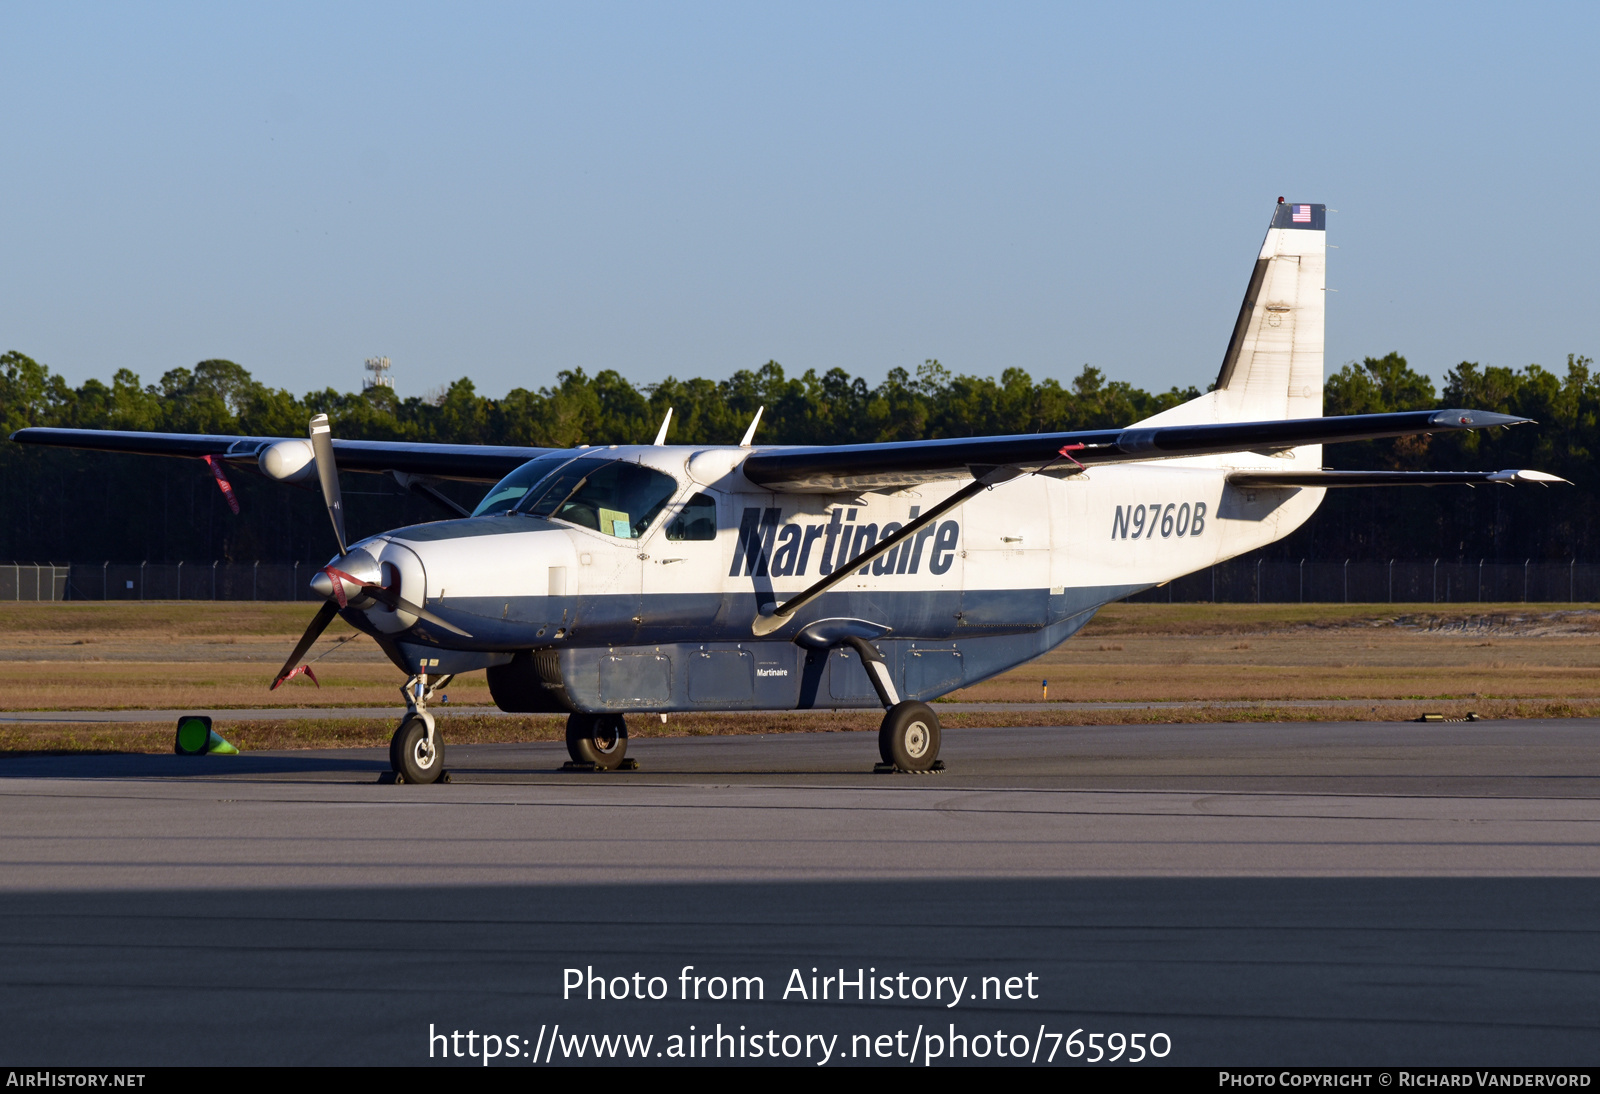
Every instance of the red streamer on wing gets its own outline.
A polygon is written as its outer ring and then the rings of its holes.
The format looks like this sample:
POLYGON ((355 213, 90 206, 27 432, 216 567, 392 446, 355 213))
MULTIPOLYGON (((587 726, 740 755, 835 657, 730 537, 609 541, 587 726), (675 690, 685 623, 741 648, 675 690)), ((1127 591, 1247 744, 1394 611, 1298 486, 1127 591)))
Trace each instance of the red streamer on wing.
POLYGON ((225 475, 220 460, 214 455, 208 454, 203 457, 234 515, 238 515, 240 511, 240 506, 231 484, 225 475))

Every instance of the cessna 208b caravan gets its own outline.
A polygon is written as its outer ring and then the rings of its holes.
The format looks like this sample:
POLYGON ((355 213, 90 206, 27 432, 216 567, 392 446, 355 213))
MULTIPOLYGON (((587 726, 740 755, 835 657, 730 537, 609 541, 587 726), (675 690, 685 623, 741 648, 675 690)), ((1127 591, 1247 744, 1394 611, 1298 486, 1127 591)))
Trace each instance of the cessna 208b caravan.
POLYGON ((309 440, 30 428, 13 435, 17 442, 200 458, 250 469, 282 482, 320 482, 340 551, 310 582, 324 602, 272 685, 286 680, 336 613, 373 638, 405 676, 407 709, 390 746, 397 780, 428 784, 445 770, 442 734, 428 703, 454 674, 486 669, 493 700, 505 712, 565 712, 572 760, 608 769, 624 762, 627 713, 884 707, 879 748, 883 763, 908 772, 939 768, 940 724, 928 701, 1023 663, 1072 637, 1104 604, 1284 538, 1312 515, 1329 487, 1564 481, 1535 471, 1421 473, 1323 470, 1322 444, 1518 424, 1526 419, 1465 409, 1322 417, 1325 206, 1277 203, 1213 391, 1123 429, 838 446, 752 446, 702 446, 656 444, 567 450, 335 440, 325 415, 311 419, 309 440), (386 473, 426 491, 429 478, 494 483, 472 513, 346 542, 337 470, 386 473))

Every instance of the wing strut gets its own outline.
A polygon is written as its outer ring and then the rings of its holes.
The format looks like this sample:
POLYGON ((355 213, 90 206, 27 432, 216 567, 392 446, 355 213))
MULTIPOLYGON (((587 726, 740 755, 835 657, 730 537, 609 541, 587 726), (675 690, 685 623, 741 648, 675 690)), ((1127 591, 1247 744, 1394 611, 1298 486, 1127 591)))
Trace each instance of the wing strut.
POLYGON ((765 635, 780 629, 789 622, 796 611, 846 579, 863 566, 871 563, 948 512, 983 490, 1023 474, 1023 470, 1012 467, 999 467, 988 471, 914 519, 897 532, 893 533, 848 561, 837 566, 833 572, 771 611, 757 616, 752 625, 753 634, 765 635))

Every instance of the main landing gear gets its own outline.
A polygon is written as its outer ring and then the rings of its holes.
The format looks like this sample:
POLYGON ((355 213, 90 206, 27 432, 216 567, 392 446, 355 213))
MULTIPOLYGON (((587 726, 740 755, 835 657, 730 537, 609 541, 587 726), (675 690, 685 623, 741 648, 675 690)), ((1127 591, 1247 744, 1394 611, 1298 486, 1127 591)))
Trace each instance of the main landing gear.
POLYGON ((626 761, 627 731, 625 719, 621 714, 603 714, 571 713, 566 724, 566 741, 573 768, 602 771, 637 768, 637 761, 626 761))
POLYGON ((902 701, 891 706, 886 712, 879 731, 879 748, 883 766, 900 772, 923 773, 943 770, 944 764, 937 759, 941 742, 939 721, 934 711, 926 704, 914 701, 902 701))
POLYGON ((431 681, 425 672, 411 678, 401 689, 407 705, 407 711, 391 739, 390 760, 395 782, 427 784, 439 781, 449 782, 450 778, 443 765, 444 755, 442 736, 427 706, 437 692, 448 684, 453 677, 447 674, 431 681))
POLYGON ((879 731, 879 748, 882 761, 874 770, 880 773, 899 772, 925 774, 944 770, 944 765, 938 758, 941 740, 939 723, 936 713, 926 704, 915 701, 902 701, 897 694, 887 665, 881 653, 864 639, 852 637, 845 640, 862 659, 863 666, 886 712, 879 731))

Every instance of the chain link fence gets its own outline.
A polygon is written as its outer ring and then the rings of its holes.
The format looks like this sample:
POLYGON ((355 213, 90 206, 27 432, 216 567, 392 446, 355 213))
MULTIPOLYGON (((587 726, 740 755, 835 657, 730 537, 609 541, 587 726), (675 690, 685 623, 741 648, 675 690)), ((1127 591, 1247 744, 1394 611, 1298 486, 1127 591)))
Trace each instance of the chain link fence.
POLYGON ((172 600, 283 601, 319 599, 306 586, 322 563, 217 562, 179 563, 114 562, 57 564, 0 563, 0 601, 119 600, 172 600))
POLYGON ((67 599, 70 567, 48 563, 10 563, 0 565, 0 601, 57 601, 67 599))
MULTIPOLYGON (((1432 560, 1377 561, 1273 560, 1246 557, 1225 562, 1127 598, 1130 602, 1351 603, 1590 602, 1600 600, 1600 564, 1569 561, 1525 561, 1521 563, 1432 560)), ((0 601, 121 600, 316 600, 307 585, 321 563, 212 562, 208 563, 107 562, 97 563, 0 563, 0 601)))

